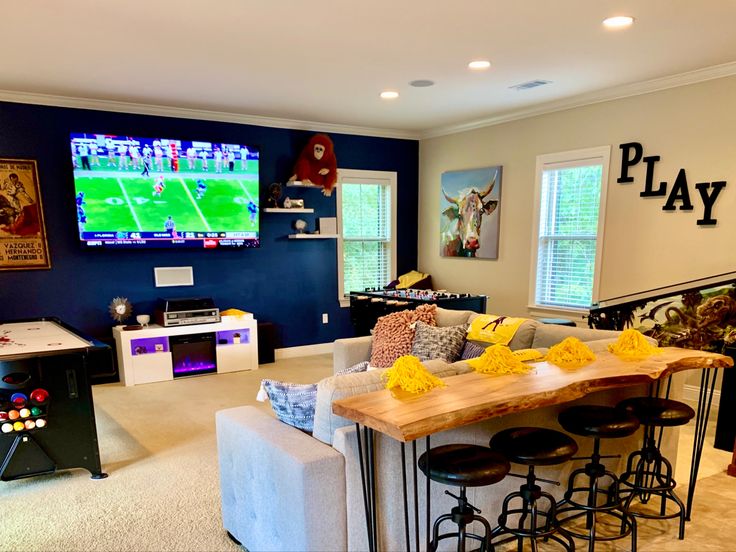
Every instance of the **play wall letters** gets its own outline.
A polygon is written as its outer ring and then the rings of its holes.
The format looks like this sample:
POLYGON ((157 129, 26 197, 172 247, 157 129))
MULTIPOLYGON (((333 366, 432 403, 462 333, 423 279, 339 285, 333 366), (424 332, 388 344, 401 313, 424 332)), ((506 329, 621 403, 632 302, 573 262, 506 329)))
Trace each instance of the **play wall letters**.
MULTIPOLYGON (((632 142, 619 145, 622 152, 621 172, 617 182, 621 184, 634 182, 634 177, 628 175, 629 168, 643 161, 646 166, 646 173, 644 189, 640 194, 641 197, 647 197, 668 196, 662 210, 674 212, 676 202, 680 202, 679 210, 689 211, 693 210, 685 169, 681 167, 676 177, 671 190, 668 195, 668 185, 667 181, 661 181, 655 189, 654 184, 654 165, 662 159, 658 155, 644 157, 643 144, 636 142, 632 142)), ((695 183, 695 187, 698 191, 704 208, 703 217, 697 220, 697 225, 715 225, 718 221, 711 216, 714 205, 721 191, 728 183, 724 180, 719 181, 695 183)))

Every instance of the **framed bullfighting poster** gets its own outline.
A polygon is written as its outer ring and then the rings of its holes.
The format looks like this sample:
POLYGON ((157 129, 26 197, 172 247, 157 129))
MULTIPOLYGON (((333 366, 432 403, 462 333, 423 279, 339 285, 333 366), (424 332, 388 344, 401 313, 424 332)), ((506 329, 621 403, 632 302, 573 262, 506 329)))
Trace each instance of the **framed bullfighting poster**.
POLYGON ((36 161, 30 160, 0 158, 0 270, 46 269, 50 267, 36 161))
POLYGON ((501 187, 502 166, 495 166, 482 168, 443 172, 441 180, 441 191, 440 206, 441 218, 440 255, 446 257, 459 257, 489 259, 497 259, 499 244, 501 187))

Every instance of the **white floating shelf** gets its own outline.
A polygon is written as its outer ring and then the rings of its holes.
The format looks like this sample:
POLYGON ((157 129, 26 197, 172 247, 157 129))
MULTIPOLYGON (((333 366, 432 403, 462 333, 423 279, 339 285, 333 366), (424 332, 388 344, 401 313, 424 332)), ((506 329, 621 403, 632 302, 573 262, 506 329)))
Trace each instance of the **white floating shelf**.
POLYGON ((334 239, 338 238, 338 234, 291 234, 287 236, 290 239, 334 239))
POLYGON ((313 213, 315 209, 311 208, 264 208, 262 212, 275 213, 313 213))
POLYGON ((286 186, 289 187, 310 188, 321 188, 323 187, 313 184, 305 184, 301 182, 303 181, 289 181, 291 182, 287 182, 286 186))

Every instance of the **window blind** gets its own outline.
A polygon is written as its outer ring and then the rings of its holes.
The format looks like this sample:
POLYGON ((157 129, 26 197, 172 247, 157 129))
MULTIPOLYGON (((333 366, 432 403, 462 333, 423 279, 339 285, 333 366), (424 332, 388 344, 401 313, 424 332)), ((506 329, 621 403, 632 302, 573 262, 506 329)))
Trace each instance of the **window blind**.
POLYGON ((555 165, 543 168, 540 195, 540 211, 536 287, 536 303, 540 305, 580 308, 586 308, 591 305, 595 264, 603 164, 587 160, 585 163, 572 163, 566 166, 555 165))
POLYGON ((370 287, 382 287, 389 283, 391 272, 391 203, 390 186, 381 184, 351 183, 342 183, 342 219, 344 289, 346 294, 352 291, 361 291, 370 287))

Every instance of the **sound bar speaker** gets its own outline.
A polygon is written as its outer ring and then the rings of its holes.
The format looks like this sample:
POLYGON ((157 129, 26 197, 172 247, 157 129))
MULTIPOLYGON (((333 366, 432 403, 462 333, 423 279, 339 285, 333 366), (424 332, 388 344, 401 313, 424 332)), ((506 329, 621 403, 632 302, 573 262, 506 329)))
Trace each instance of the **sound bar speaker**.
POLYGON ((194 286, 193 271, 192 267, 154 267, 155 287, 162 287, 185 286, 194 286))

